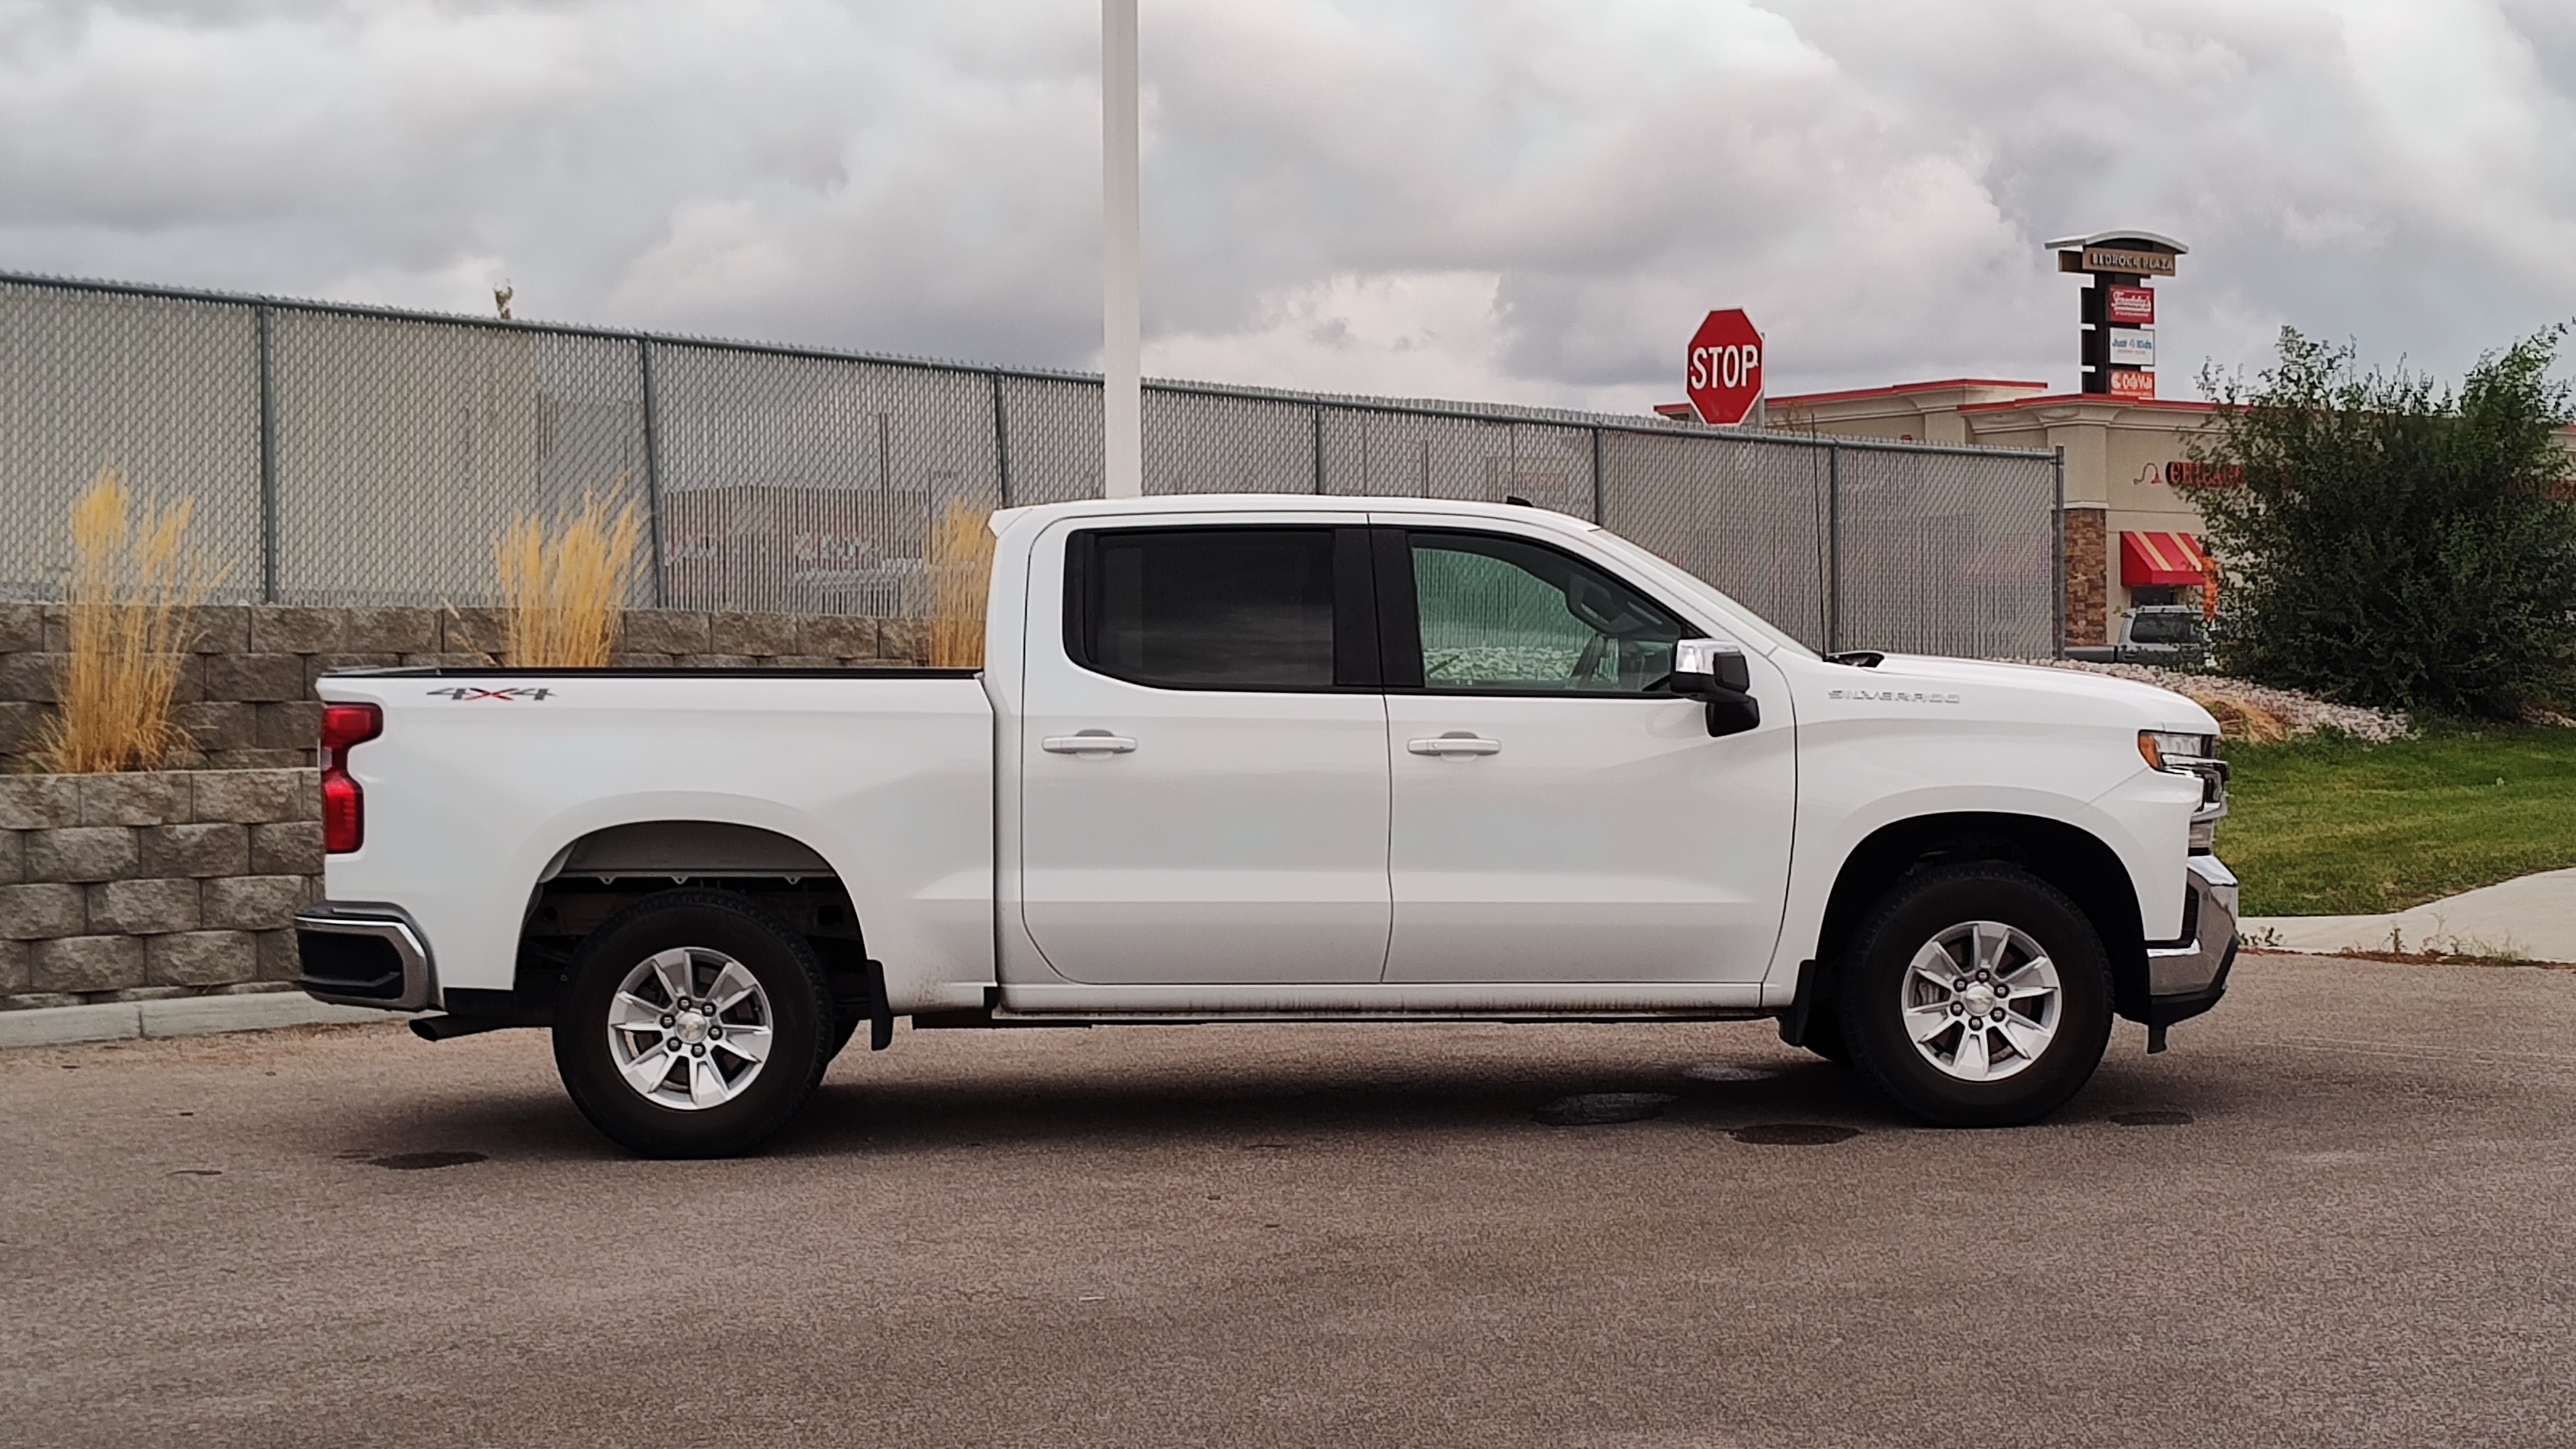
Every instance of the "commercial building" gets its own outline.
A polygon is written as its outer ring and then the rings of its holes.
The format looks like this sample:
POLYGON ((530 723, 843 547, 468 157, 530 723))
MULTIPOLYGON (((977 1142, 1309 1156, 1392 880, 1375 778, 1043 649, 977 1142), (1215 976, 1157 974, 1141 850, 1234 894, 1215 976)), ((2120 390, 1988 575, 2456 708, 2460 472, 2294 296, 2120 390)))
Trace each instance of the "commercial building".
MULTIPOLYGON (((2194 489, 2208 480, 2191 456, 2194 438, 2212 425, 2214 406, 2208 402, 2123 399, 2098 393, 2054 393, 2037 381, 1950 379, 1877 388, 1776 397, 1768 401, 1769 428, 1809 434, 2064 451, 2065 643, 2075 646, 2108 643, 2122 611, 2135 605, 2195 602, 2215 608, 2217 579, 2203 543, 2194 489)), ((2559 430, 2560 444, 2576 459, 2576 426, 2559 430)))
POLYGON ((2192 439, 2211 423, 2208 403, 2119 398, 2101 393, 2053 393, 2041 382, 1982 379, 1950 379, 1877 388, 1771 398, 1768 405, 1768 427, 1792 432, 2043 450, 2062 449, 2065 462, 2065 626, 2069 645, 2106 643, 2121 611, 2140 603, 2213 602, 2210 566, 2198 538, 2202 522, 2190 495, 2197 469, 2190 457, 2192 439))
MULTIPOLYGON (((1767 429, 1806 434, 2064 452, 2065 642, 2073 646, 2108 643, 2121 611, 2137 605, 2190 602, 2214 606, 2214 573, 2199 537, 2201 518, 2189 494, 2199 468, 2190 457, 2192 438, 2211 423, 2212 404, 2120 398, 2098 393, 2053 393, 2041 382, 1988 379, 1949 379, 1885 387, 1776 397, 1767 402, 1767 429)), ((1689 404, 1672 404, 1656 411, 1679 422, 1690 420, 1689 404)))

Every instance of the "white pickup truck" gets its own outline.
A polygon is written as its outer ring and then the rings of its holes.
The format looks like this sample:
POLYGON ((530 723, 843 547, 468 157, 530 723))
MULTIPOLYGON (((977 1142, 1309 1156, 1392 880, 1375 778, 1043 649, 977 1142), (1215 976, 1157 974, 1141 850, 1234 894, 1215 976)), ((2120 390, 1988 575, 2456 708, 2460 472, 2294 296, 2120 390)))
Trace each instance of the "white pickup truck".
POLYGON ((2216 1004, 2236 952, 2236 882, 2209 852, 2226 782, 2212 716, 2176 693, 2065 670, 1917 657, 1813 654, 1687 572, 1589 523, 1534 508, 1417 500, 1208 496, 1042 506, 998 512, 983 670, 395 670, 333 674, 322 682, 327 899, 299 915, 303 988, 321 1000, 415 1012, 423 1037, 544 1025, 572 1099, 608 1136, 647 1155, 727 1155, 754 1146, 794 1114, 859 1025, 883 1049, 899 1016, 917 1029, 1255 1021, 1780 1019, 1785 1039, 1847 1064, 1923 1120, 1962 1127, 2027 1123, 2065 1102, 2097 1068, 2116 1015, 2163 1029, 2216 1004))

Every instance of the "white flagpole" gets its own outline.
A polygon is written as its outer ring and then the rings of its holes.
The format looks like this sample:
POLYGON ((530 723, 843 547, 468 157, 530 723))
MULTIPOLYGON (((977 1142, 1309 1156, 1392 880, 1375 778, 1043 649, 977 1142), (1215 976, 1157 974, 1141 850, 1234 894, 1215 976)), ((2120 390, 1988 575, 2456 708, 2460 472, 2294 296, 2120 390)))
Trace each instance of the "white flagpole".
POLYGON ((1139 122, 1136 0, 1102 0, 1102 63, 1104 240, 1105 244, 1103 373, 1104 391, 1104 492, 1110 498, 1141 497, 1141 387, 1139 122))

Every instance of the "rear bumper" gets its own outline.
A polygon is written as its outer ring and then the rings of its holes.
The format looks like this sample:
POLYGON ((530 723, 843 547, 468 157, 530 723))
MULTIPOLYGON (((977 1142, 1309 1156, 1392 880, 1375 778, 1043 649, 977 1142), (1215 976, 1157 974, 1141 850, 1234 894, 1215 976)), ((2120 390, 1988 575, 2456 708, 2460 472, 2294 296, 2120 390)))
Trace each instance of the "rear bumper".
POLYGON ((2148 1025, 2167 1025, 2208 1011, 2223 995, 2238 949, 2239 884, 2231 872, 2212 855, 2197 855, 2189 858, 2184 933, 2180 940, 2148 946, 2148 1025))
POLYGON ((298 986, 315 999, 336 1004, 417 1012, 440 1005, 434 965, 425 936, 406 912, 390 904, 323 902, 304 907, 295 917, 300 967, 298 986))

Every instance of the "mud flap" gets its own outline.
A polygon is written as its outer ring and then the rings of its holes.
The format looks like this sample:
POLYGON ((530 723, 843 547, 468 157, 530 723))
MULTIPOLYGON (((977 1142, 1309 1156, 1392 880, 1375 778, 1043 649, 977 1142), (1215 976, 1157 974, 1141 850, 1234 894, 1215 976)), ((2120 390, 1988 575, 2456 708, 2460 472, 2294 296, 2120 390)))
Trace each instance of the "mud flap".
POLYGON ((1800 962, 1793 1000, 1786 1014, 1780 1018, 1779 1035, 1785 1044, 1795 1047, 1806 1047, 1820 976, 1817 961, 1811 959, 1800 962))
POLYGON ((893 1034, 893 1015, 890 1008, 882 963, 870 958, 864 965, 867 1013, 870 1024, 870 1045, 872 1051, 882 1051, 890 1046, 893 1034))

